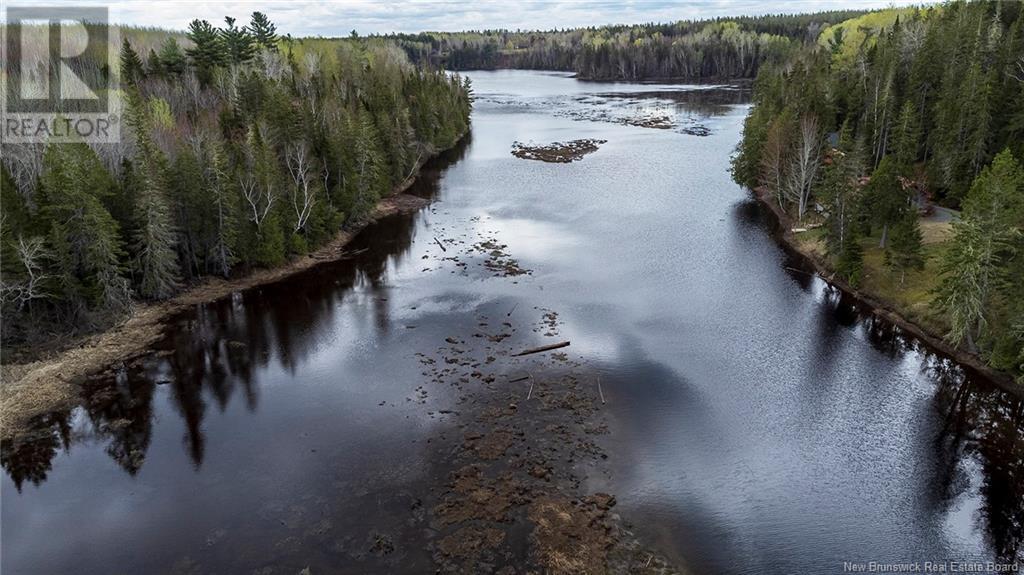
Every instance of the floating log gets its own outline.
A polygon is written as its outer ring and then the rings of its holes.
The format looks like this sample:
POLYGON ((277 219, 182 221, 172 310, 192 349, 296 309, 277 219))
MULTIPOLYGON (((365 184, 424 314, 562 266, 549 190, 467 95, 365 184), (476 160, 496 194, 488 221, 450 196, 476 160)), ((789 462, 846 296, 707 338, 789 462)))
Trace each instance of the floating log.
POLYGON ((815 276, 818 274, 795 268, 786 265, 785 269, 791 271, 799 273, 802 273, 811 276, 815 276))
POLYGON ((514 383, 516 382, 523 381, 530 378, 530 376, 529 375, 526 375, 518 377, 509 380, 510 383, 514 383))
POLYGON ((528 349, 512 355, 515 357, 529 355, 566 347, 570 345, 570 341, 566 341, 557 343, 528 349))
POLYGON ((436 236, 435 235, 434 239, 437 244, 442 250, 444 252, 446 252, 446 249, 436 236))

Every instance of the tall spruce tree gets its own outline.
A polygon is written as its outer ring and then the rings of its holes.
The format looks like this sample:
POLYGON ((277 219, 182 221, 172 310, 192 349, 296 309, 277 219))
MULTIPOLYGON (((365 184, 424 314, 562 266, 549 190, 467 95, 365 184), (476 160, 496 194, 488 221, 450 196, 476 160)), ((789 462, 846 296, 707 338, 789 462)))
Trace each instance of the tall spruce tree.
POLYGON ((120 54, 120 60, 121 80, 127 84, 131 85, 135 85, 144 73, 143 63, 137 53, 132 47, 127 37, 122 39, 122 44, 120 54))
POLYGON ((132 245, 134 270, 139 294, 148 299, 164 299, 173 295, 179 286, 180 271, 175 246, 176 236, 166 195, 167 183, 167 168, 165 159, 152 140, 150 123, 147 107, 138 93, 133 92, 129 97, 126 117, 137 147, 136 159, 138 188, 135 193, 136 200, 135 209, 136 226, 132 245))
POLYGON ((885 248, 888 242, 888 236, 891 227, 900 221, 908 207, 909 201, 908 195, 901 182, 897 164, 891 156, 885 156, 872 174, 866 190, 866 197, 863 205, 864 209, 868 211, 869 219, 873 224, 881 227, 880 247, 885 248))

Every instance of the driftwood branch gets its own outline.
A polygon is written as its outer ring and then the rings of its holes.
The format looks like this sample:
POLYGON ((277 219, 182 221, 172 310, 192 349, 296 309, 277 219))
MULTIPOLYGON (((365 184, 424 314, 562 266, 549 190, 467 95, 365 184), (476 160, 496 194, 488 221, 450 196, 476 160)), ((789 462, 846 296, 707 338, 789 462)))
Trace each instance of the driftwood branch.
POLYGON ((566 347, 570 345, 570 341, 566 341, 557 343, 528 349, 512 355, 515 357, 529 355, 566 347))
POLYGON ((446 252, 446 249, 436 236, 435 235, 434 239, 437 244, 442 250, 444 252, 446 252))

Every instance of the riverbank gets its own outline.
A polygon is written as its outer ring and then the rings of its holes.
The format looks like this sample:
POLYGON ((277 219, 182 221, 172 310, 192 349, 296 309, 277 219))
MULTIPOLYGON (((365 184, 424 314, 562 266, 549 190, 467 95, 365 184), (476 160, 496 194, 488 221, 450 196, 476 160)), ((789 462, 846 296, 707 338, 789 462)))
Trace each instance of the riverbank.
POLYGON ((228 279, 210 277, 169 300, 152 303, 136 303, 133 310, 124 320, 107 330, 83 337, 46 357, 23 363, 0 366, 3 383, 0 388, 0 439, 10 439, 22 431, 33 417, 52 411, 71 408, 77 401, 77 380, 131 360, 146 353, 162 336, 164 324, 168 319, 190 307, 220 299, 234 292, 274 282, 309 269, 321 263, 345 258, 347 254, 344 248, 362 229, 375 221, 393 214, 414 212, 429 204, 429 200, 405 193, 416 181, 424 164, 463 142, 464 134, 452 146, 423 160, 411 176, 378 203, 368 217, 341 230, 330 242, 306 255, 274 268, 254 270, 244 276, 228 279))
POLYGON ((787 252, 798 258, 820 278, 852 297, 867 308, 865 312, 875 316, 909 333, 933 349, 982 375, 1000 388, 1019 397, 1024 397, 1024 387, 1016 383, 1011 375, 988 366, 980 356, 960 347, 955 347, 947 342, 937 328, 909 319, 909 312, 884 294, 863 288, 858 289, 836 276, 835 271, 822 253, 799 240, 794 232, 794 222, 788 214, 761 190, 753 190, 752 195, 760 204, 771 212, 778 227, 775 236, 787 252))

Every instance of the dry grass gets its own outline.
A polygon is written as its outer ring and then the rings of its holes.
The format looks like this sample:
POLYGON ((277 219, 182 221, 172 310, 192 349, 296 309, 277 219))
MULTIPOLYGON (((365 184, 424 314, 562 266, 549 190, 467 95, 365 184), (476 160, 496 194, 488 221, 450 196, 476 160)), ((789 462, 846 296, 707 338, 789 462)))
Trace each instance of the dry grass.
POLYGON ((920 226, 923 238, 924 245, 940 244, 951 238, 952 234, 952 224, 948 222, 921 221, 920 226))
MULTIPOLYGON (((934 291, 939 283, 939 264, 952 233, 952 225, 948 222, 937 222, 921 221, 925 267, 921 270, 908 270, 902 280, 899 273, 894 273, 885 266, 884 250, 879 247, 880 236, 876 234, 861 240, 864 253, 864 270, 859 290, 878 300, 891 303, 894 309, 901 315, 932 333, 941 334, 948 330, 948 321, 934 306, 934 291)), ((827 262, 823 228, 793 234, 795 244, 800 251, 827 262)))
POLYGON ((607 554, 612 542, 603 522, 604 514, 589 507, 574 505, 572 501, 562 497, 551 496, 537 500, 529 507, 528 518, 535 526, 530 538, 535 558, 545 573, 556 575, 595 575, 607 572, 607 554))
POLYGON ((878 247, 879 237, 875 236, 863 240, 864 252, 864 272, 860 289, 878 300, 889 302, 899 314, 934 334, 942 334, 948 332, 948 319, 936 308, 934 292, 940 282, 939 266, 947 245, 946 241, 950 233, 950 223, 922 222, 922 232, 925 237, 923 249, 925 264, 922 270, 908 270, 902 280, 899 273, 890 271, 885 265, 884 250, 878 247))

